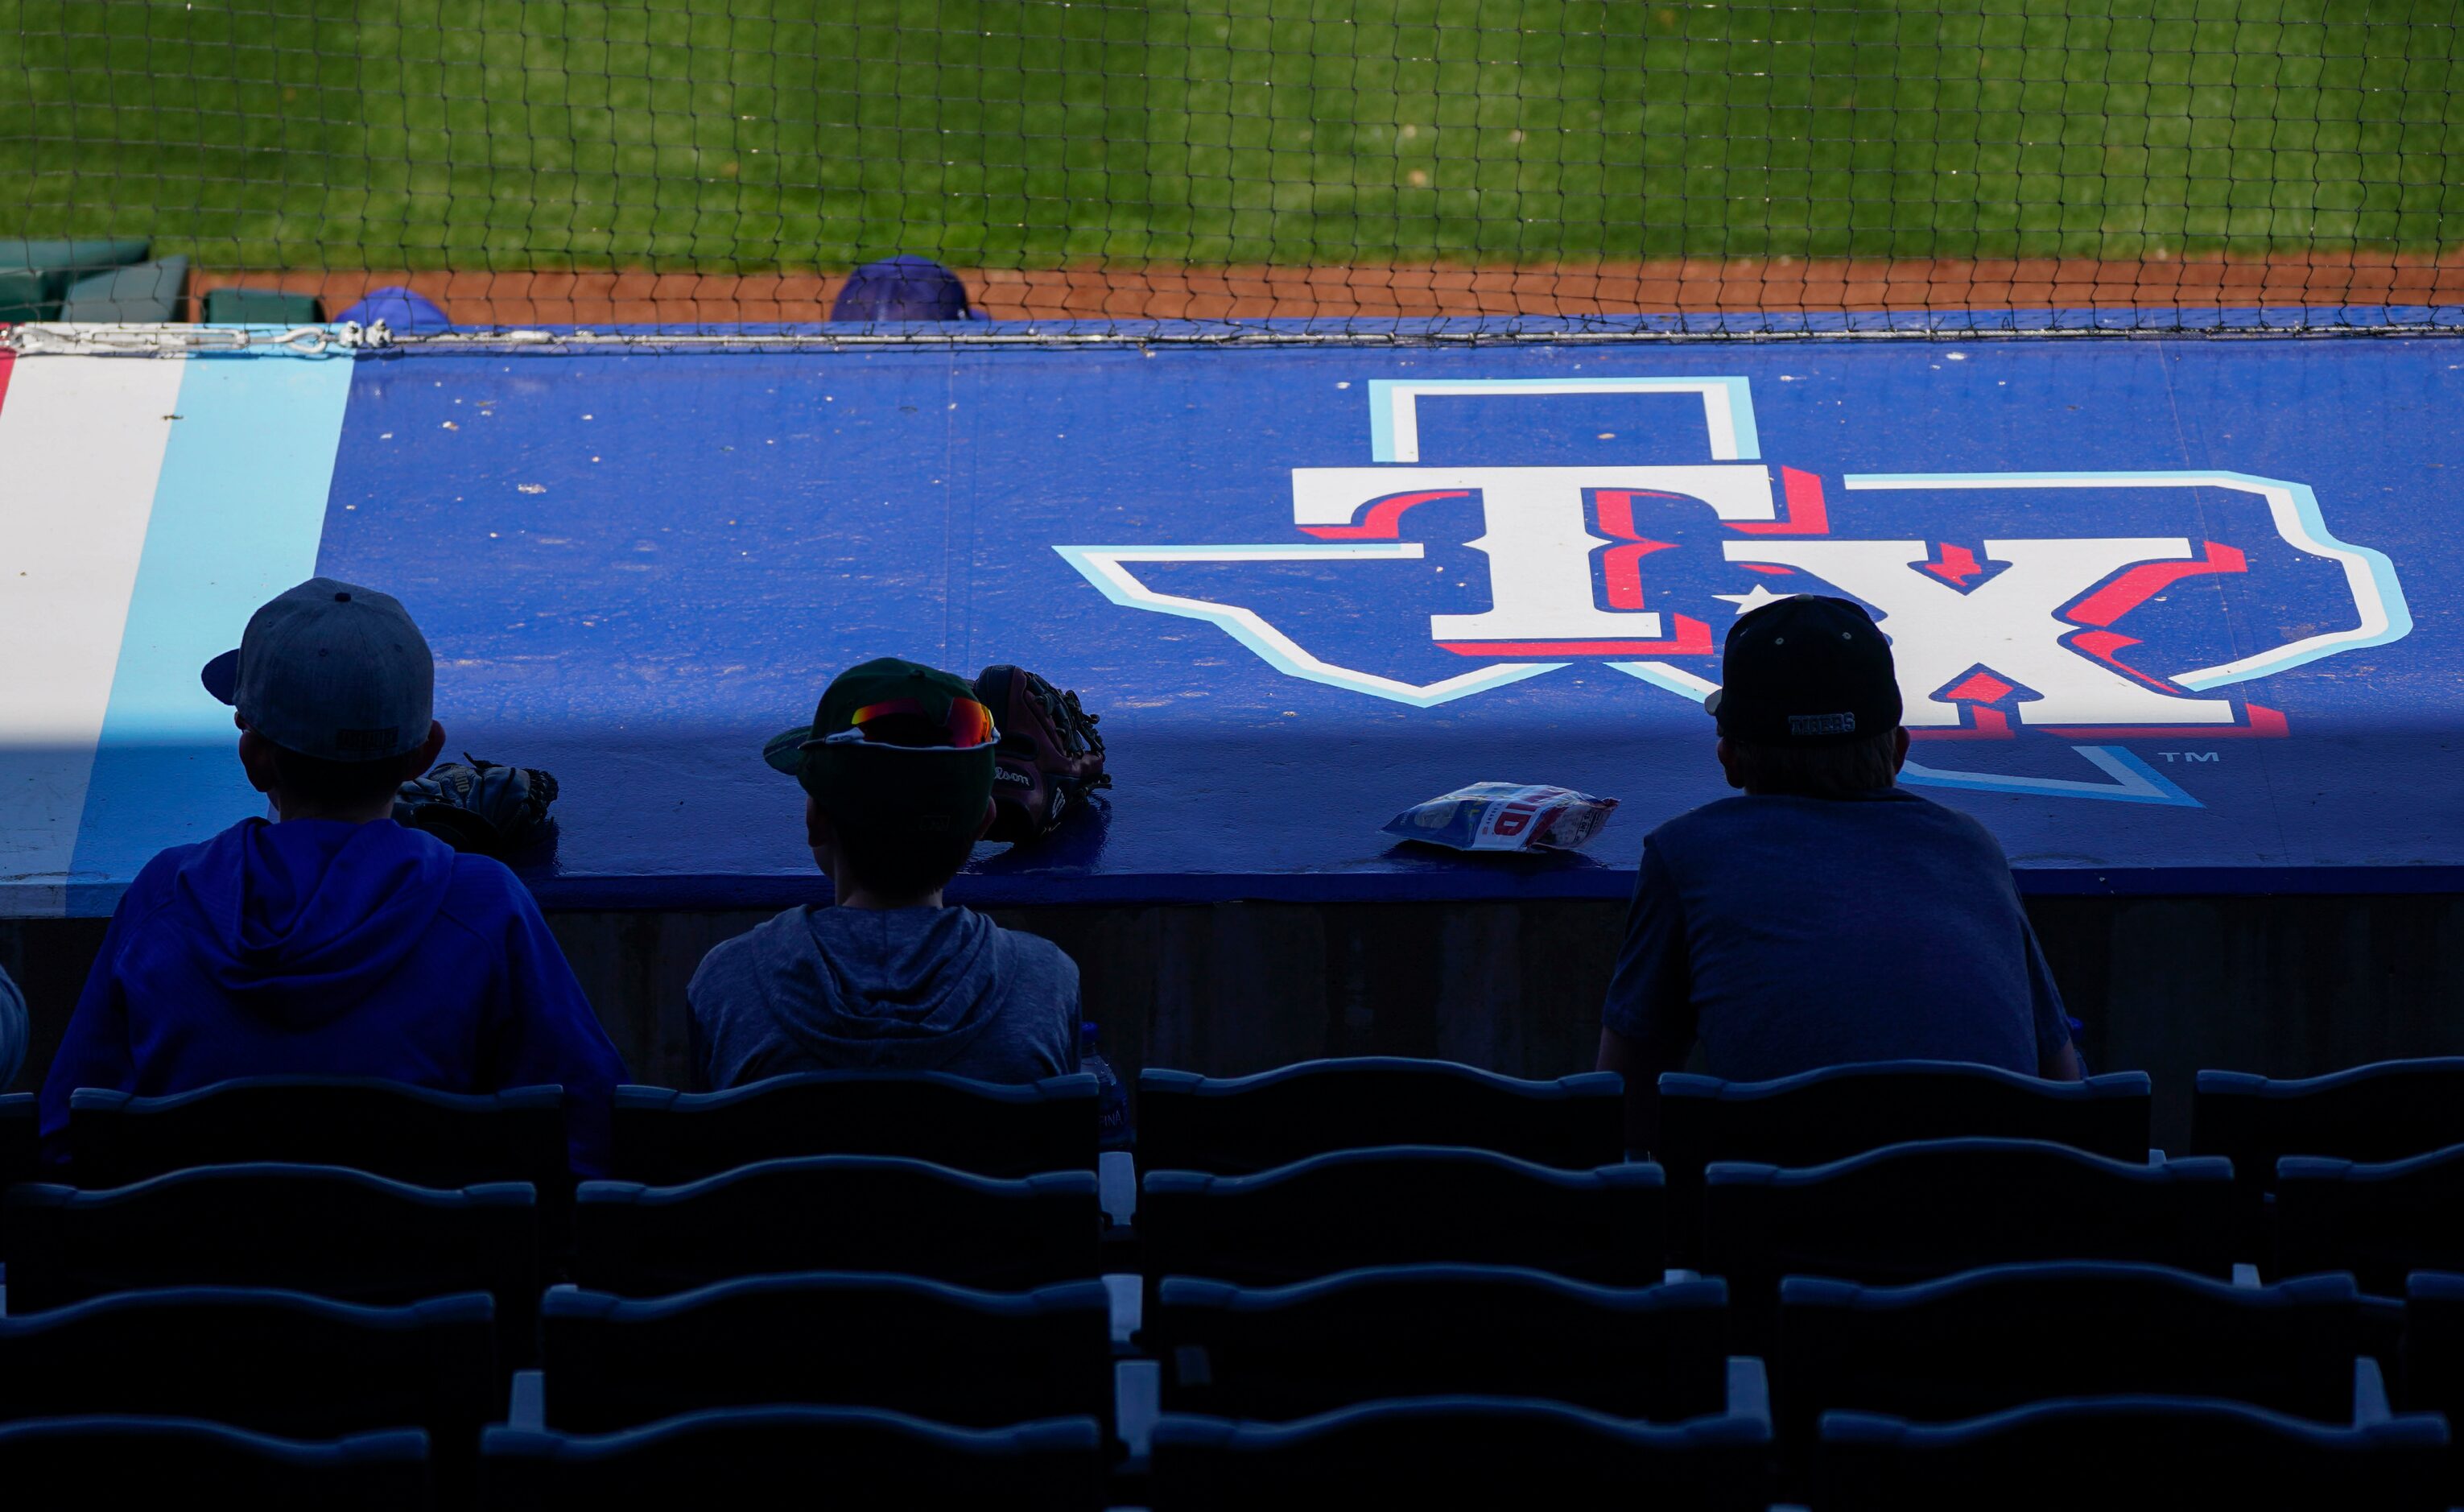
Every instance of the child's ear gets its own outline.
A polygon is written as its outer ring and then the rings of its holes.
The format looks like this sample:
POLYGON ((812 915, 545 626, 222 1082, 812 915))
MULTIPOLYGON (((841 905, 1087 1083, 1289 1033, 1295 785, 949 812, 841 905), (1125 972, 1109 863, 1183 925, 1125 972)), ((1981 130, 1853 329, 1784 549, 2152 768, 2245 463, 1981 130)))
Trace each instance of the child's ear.
POLYGON ((237 721, 241 732, 237 745, 239 758, 251 785, 255 790, 272 795, 276 773, 271 756, 270 743, 251 729, 244 721, 237 721))

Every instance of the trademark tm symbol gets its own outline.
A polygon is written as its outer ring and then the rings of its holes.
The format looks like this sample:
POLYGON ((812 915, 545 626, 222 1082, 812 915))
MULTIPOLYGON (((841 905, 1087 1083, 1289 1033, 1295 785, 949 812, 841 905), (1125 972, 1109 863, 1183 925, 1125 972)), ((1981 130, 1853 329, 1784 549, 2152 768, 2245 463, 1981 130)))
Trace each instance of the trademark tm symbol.
POLYGON ((2168 763, 2179 761, 2185 763, 2215 763, 2220 761, 2221 752, 2211 751, 2161 751, 2156 753, 2168 763))

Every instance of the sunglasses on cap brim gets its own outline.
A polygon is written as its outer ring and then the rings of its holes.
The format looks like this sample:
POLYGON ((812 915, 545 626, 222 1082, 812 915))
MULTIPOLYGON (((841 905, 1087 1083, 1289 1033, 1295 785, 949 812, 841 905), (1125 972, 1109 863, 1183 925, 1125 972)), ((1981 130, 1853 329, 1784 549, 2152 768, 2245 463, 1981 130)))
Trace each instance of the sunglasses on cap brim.
POLYGON ((891 700, 856 709, 847 727, 803 743, 802 748, 860 744, 875 744, 912 749, 973 749, 998 742, 999 733, 989 709, 977 700, 953 697, 944 716, 935 717, 915 699, 891 700), (913 739, 920 727, 940 737, 936 745, 917 745, 913 739), (893 726, 902 739, 891 739, 893 726))

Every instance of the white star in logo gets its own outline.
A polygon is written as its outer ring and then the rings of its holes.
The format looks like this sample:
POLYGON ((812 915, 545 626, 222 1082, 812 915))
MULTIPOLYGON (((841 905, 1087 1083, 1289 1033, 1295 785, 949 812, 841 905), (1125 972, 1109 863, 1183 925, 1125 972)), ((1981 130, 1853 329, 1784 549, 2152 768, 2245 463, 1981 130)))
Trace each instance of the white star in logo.
POLYGON ((1797 595, 1793 593, 1773 593, 1762 584, 1756 582, 1746 594, 1715 594, 1710 596, 1729 602, 1736 606, 1735 613, 1741 616, 1768 604, 1797 595))

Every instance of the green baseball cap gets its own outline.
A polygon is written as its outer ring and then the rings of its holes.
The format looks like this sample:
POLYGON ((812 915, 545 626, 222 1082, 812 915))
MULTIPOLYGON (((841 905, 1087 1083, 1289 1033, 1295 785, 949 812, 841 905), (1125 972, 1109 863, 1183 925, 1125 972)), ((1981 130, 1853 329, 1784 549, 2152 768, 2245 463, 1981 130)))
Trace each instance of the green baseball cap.
POLYGON ((775 769, 795 777, 834 819, 857 815, 928 833, 971 832, 982 822, 992 793, 998 730, 970 682, 953 673, 896 658, 878 658, 844 671, 825 688, 811 723, 783 731, 764 744, 764 760, 775 769))

